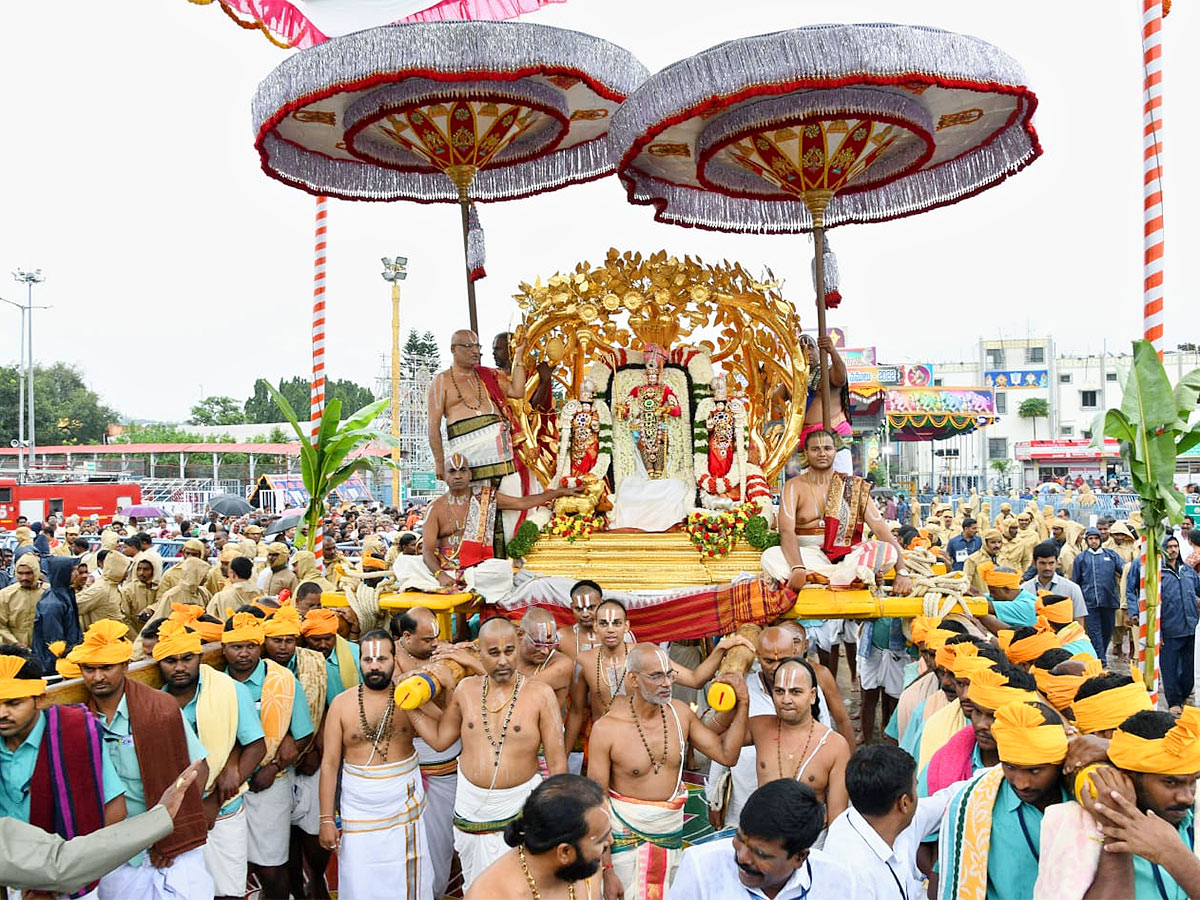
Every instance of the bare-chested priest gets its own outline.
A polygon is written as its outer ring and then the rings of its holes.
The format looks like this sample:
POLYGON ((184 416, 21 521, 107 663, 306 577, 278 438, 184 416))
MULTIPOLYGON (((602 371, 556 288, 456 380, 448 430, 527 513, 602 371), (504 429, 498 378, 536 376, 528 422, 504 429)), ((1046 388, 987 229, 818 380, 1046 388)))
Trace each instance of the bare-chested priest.
POLYGON ((517 671, 532 679, 544 682, 554 690, 561 711, 565 707, 575 668, 574 660, 559 651, 559 640, 557 623, 551 613, 539 607, 532 607, 523 616, 518 627, 518 648, 517 671))
MULTIPOLYGON (((678 668, 657 645, 641 643, 629 652, 627 673, 628 692, 623 702, 614 702, 608 712, 594 723, 589 743, 589 777, 609 793, 613 819, 612 869, 605 872, 606 883, 615 876, 623 887, 625 900, 651 900, 665 896, 680 856, 687 790, 682 778, 687 743, 712 759, 732 766, 739 756, 746 730, 749 700, 743 677, 737 673, 723 673, 717 678, 734 688, 737 710, 728 730, 722 736, 702 723, 686 702, 672 698, 672 686, 678 668)), ((606 896, 617 896, 616 885, 605 883, 606 896)))
POLYGON ((541 781, 536 758, 541 747, 550 774, 566 773, 566 757, 562 740, 562 721, 553 689, 548 684, 525 677, 516 670, 517 650, 516 627, 506 619, 496 617, 483 622, 478 636, 479 658, 487 675, 463 678, 438 722, 419 709, 410 714, 419 735, 434 749, 444 749, 461 738, 463 748, 459 763, 454 825, 454 846, 460 857, 465 889, 469 887, 482 871, 505 852, 504 828, 519 815, 525 799, 541 781))
MULTIPOLYGON (((603 601, 603 593, 600 585, 594 581, 586 579, 576 583, 570 590, 571 611, 575 619, 573 626, 559 628, 559 651, 573 659, 577 659, 579 654, 599 645, 601 642, 595 631, 596 617, 596 610, 603 601)), ((632 630, 626 630, 625 643, 636 643, 632 630)))
MULTIPOLYGON (((619 697, 627 693, 626 679, 631 646, 625 640, 630 626, 624 605, 613 598, 602 602, 596 609, 595 635, 600 639, 599 645, 583 652, 576 659, 577 673, 573 683, 565 736, 567 748, 572 746, 584 730, 588 711, 593 724, 614 705, 619 697)), ((740 635, 724 637, 716 646, 712 654, 693 670, 671 660, 672 678, 675 684, 696 689, 701 688, 716 674, 717 668, 726 651, 739 645, 755 650, 754 645, 740 635)))
POLYGON ((578 494, 582 488, 554 488, 539 494, 512 496, 502 493, 490 484, 472 485, 474 462, 461 453, 452 453, 446 462, 445 475, 449 490, 433 502, 423 525, 422 556, 398 555, 392 565, 398 581, 397 590, 440 591, 471 588, 484 595, 506 593, 512 586, 512 565, 504 556, 504 537, 502 528, 497 528, 497 511, 502 510, 527 510, 560 497, 578 494))
POLYGON ((826 820, 815 845, 819 849, 824 843, 825 829, 849 804, 845 780, 845 768, 851 756, 850 746, 844 736, 820 723, 818 693, 815 673, 807 661, 794 656, 783 661, 776 668, 772 684, 773 715, 756 715, 750 718, 747 744, 755 747, 759 786, 780 778, 790 778, 808 785, 826 807, 826 820))
POLYGON ((363 680, 356 690, 347 690, 335 697, 326 713, 320 789, 320 842, 325 849, 338 849, 339 896, 364 897, 377 895, 381 885, 405 885, 404 896, 416 900, 431 900, 433 871, 421 813, 424 806, 424 789, 413 741, 414 731, 408 714, 396 706, 393 699, 394 643, 390 633, 376 629, 361 637, 360 654, 363 680), (339 835, 334 814, 339 772, 341 788, 339 835))
POLYGON ((812 581, 842 586, 858 581, 878 581, 879 574, 895 567, 897 575, 892 590, 899 595, 907 595, 911 589, 911 581, 905 569, 901 547, 870 498, 871 485, 863 478, 834 472, 833 463, 836 452, 834 437, 829 431, 817 430, 806 434, 804 447, 809 465, 804 472, 787 480, 783 489, 779 512, 780 545, 763 552, 762 564, 766 573, 797 591, 812 581), (878 543, 864 540, 864 527, 869 527, 878 543))

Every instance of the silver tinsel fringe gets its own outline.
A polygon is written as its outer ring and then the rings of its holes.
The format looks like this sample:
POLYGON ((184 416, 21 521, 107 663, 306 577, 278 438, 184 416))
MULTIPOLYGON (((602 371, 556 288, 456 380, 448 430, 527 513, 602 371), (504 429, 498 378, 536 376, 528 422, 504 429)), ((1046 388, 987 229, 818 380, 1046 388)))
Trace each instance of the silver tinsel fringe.
MULTIPOLYGON (((488 74, 534 69, 552 74, 564 69, 581 71, 616 95, 628 95, 649 73, 626 49, 587 34, 525 22, 438 22, 385 26, 333 39, 289 57, 260 84, 252 103, 252 125, 257 136, 265 122, 286 105, 339 84, 349 84, 392 73, 442 72, 457 75, 479 75, 479 79, 503 84, 514 80, 488 74)), ((265 171, 282 181, 313 192, 347 199, 457 201, 457 188, 442 174, 402 173, 359 162, 330 159, 281 141, 275 134, 265 134, 259 141, 265 171)), ((521 165, 479 172, 472 189, 472 197, 481 200, 516 198, 604 175, 614 170, 616 161, 606 136, 563 149, 521 165)))
MULTIPOLYGON (((348 132, 362 121, 378 117, 383 110, 416 106, 435 98, 468 98, 486 96, 506 99, 516 103, 554 110, 564 122, 569 122, 570 110, 561 93, 541 83, 526 79, 516 82, 475 81, 465 82, 439 82, 428 79, 415 78, 371 91, 348 106, 343 116, 343 127, 348 132)), ((562 137, 568 126, 544 115, 540 122, 525 131, 493 157, 494 164, 513 163, 536 155, 562 137)), ((359 132, 347 145, 351 152, 384 165, 431 167, 426 159, 379 135, 368 128, 359 132)))
MULTIPOLYGON (((956 79, 996 85, 997 90, 1024 87, 1026 77, 1017 62, 994 46, 973 37, 922 27, 883 24, 817 26, 729 41, 674 64, 653 76, 628 98, 614 116, 609 134, 623 156, 638 139, 660 128, 661 123, 712 98, 728 96, 753 87, 810 79, 832 82, 842 78, 897 77, 956 79)), ((1035 101, 1029 93, 1019 95, 1015 121, 991 142, 939 166, 916 172, 873 190, 835 196, 825 215, 826 226, 887 219, 945 205, 990 186, 1027 165, 1039 152, 1027 125, 1035 101)), ((726 231, 788 233, 811 230, 811 217, 801 201, 736 199, 697 188, 669 183, 638 167, 638 159, 623 162, 619 173, 634 202, 659 205, 658 220, 726 231)))

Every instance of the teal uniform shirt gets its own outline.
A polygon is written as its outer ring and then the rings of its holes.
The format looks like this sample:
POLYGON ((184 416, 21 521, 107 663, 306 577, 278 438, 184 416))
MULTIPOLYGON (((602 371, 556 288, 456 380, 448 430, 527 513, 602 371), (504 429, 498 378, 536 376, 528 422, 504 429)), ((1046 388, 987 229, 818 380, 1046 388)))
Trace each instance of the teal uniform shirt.
MULTIPOLYGON (((127 697, 123 695, 110 723, 100 716, 100 721, 104 731, 103 742, 119 778, 125 787, 127 818, 146 812, 147 806, 134 737, 131 732, 127 703, 127 697)), ((207 758, 207 752, 181 711, 180 719, 185 735, 190 763, 207 758)), ((144 852, 129 861, 130 865, 139 866, 144 864, 147 858, 144 852)), ((152 748, 144 747, 143 751, 153 752, 152 748)))
MULTIPOLYGON (((1005 779, 1001 784, 994 804, 988 858, 987 900, 1007 900, 1033 897, 1040 859, 1040 835, 1043 813, 1038 807, 1022 801, 1005 779)), ((1060 788, 1060 802, 1066 802, 1071 798, 1060 788)))
POLYGON ((1063 649, 1072 654, 1072 656, 1083 654, 1095 658, 1096 655, 1094 646, 1088 638, 1081 638, 1063 645, 1063 649))
MULTIPOLYGON (((1158 866, 1143 858, 1135 855, 1133 859, 1135 896, 1136 900, 1179 900, 1186 900, 1186 892, 1178 885, 1165 868, 1158 866)), ((1194 851, 1194 812, 1189 810, 1177 829, 1183 844, 1194 851)))
MULTIPOLYGON (((237 697, 237 720, 236 742, 244 747, 264 737, 261 722, 250 694, 245 685, 234 680, 237 697)), ((197 706, 202 686, 198 684, 196 694, 182 709, 184 718, 198 734, 197 717, 197 706)), ((223 816, 235 812, 242 806, 242 796, 240 794, 223 805, 218 814, 223 816)))
POLYGON ((905 731, 898 739, 898 745, 916 759, 918 757, 920 742, 924 729, 924 714, 926 705, 929 698, 927 697, 914 708, 905 731))
POLYGON ((1000 601, 992 599, 996 617, 1010 627, 1027 626, 1032 627, 1036 625, 1037 618, 1036 611, 1036 598, 1026 591, 1022 589, 1015 599, 1011 601, 1000 601))
MULTIPOLYGON (((345 685, 342 679, 336 646, 326 659, 327 681, 326 703, 327 707, 336 696, 345 690, 345 685)), ((348 642, 352 651, 354 664, 358 675, 359 683, 362 682, 360 655, 360 649, 358 643, 348 642)))
MULTIPOLYGON (((15 750, 10 751, 4 741, 0 740, 0 816, 14 818, 28 823, 30 815, 30 787, 46 726, 46 715, 43 710, 39 715, 29 734, 15 750)), ((107 751, 102 753, 102 773, 104 804, 127 792, 107 751)))

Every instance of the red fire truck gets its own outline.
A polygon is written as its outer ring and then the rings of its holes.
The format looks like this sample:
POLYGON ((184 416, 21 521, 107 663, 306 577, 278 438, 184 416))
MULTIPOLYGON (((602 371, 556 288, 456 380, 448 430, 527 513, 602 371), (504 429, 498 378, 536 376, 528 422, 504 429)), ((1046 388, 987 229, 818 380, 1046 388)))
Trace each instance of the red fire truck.
POLYGON ((121 482, 20 482, 13 478, 0 478, 0 526, 8 530, 16 528, 18 516, 25 516, 30 523, 44 520, 46 516, 53 514, 61 519, 75 514, 85 519, 97 514, 101 524, 110 522, 119 509, 141 503, 141 488, 137 483, 121 482))

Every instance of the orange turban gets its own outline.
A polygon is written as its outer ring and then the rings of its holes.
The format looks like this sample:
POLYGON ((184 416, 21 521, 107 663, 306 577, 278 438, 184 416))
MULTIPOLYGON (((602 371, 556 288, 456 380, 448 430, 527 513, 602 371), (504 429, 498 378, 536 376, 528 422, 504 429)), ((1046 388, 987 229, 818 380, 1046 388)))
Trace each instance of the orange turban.
POLYGON ((278 637, 287 636, 299 636, 301 632, 301 622, 299 614, 295 607, 290 605, 281 607, 273 611, 263 623, 263 630, 264 636, 278 637))
POLYGON ((332 610, 321 608, 314 608, 307 613, 300 627, 301 633, 306 637, 314 635, 323 636, 338 634, 339 618, 332 610))
POLYGON ((911 632, 913 644, 924 644, 928 633, 939 625, 942 620, 938 617, 918 616, 913 619, 911 623, 911 632))
POLYGON ((361 568, 365 571, 367 570, 378 571, 386 569, 386 565, 385 561, 372 556, 365 555, 361 557, 361 568))
POLYGON ((1058 765, 1064 761, 1068 750, 1067 736, 1061 724, 1045 722, 1043 712, 1029 702, 1011 702, 996 709, 991 731, 997 746, 997 753, 1000 760, 1011 765, 1025 766, 1058 765))
POLYGON ((48 649, 55 658, 55 668, 58 674, 65 678, 70 679, 79 678, 81 674, 79 667, 73 663, 64 658, 67 648, 64 641, 59 640, 52 642, 48 645, 48 649))
POLYGON ((972 703, 981 708, 994 711, 1010 703, 1040 702, 1035 692, 1009 686, 1008 679, 994 668, 983 668, 969 675, 970 683, 967 696, 972 703))
POLYGON ((26 659, 22 656, 6 655, 0 655, 0 700, 14 700, 41 696, 46 692, 46 682, 41 678, 18 678, 17 675, 26 663, 26 659))
POLYGON ((1044 616, 1048 622, 1056 624, 1068 624, 1074 620, 1074 605, 1071 598, 1041 590, 1039 590, 1036 605, 1036 611, 1039 616, 1044 616))
POLYGON ((1076 725, 1082 734, 1090 734, 1116 728, 1129 717, 1140 711, 1154 709, 1150 697, 1142 684, 1135 680, 1131 683, 1095 694, 1076 701, 1072 705, 1076 725))
POLYGON ((996 570, 995 566, 988 562, 978 567, 977 571, 981 574, 985 583, 988 587, 998 587, 1020 589, 1020 575, 1014 572, 1001 572, 996 570))
POLYGON ((193 604, 181 603, 172 603, 172 611, 168 617, 169 621, 177 623, 191 629, 196 632, 204 643, 220 642, 223 630, 223 623, 199 621, 199 617, 205 614, 204 608, 193 604))
POLYGON ((152 651, 152 655, 155 660, 161 660, 169 656, 181 656, 187 654, 201 654, 201 639, 200 635, 176 621, 169 620, 160 624, 158 640, 152 651))
POLYGON ((1093 657, 1080 655, 1072 658, 1084 663, 1084 673, 1079 675, 1067 674, 1057 675, 1048 670, 1044 670, 1034 666, 1032 670, 1040 692, 1046 697, 1055 709, 1062 711, 1071 706, 1080 685, 1089 678, 1095 677, 1103 673, 1103 665, 1093 657))
POLYGON ((924 635, 924 649, 928 651, 941 651, 945 646, 947 641, 952 637, 957 636, 957 632, 939 628, 932 628, 924 635))
POLYGON ((127 638, 129 627, 122 622, 109 619, 101 619, 91 625, 84 635, 83 642, 71 650, 67 657, 68 661, 78 665, 105 666, 129 662, 133 653, 133 646, 127 638))
POLYGON ((1016 664, 1034 661, 1047 650, 1059 648, 1059 643, 1056 635, 1043 620, 1039 620, 1038 629, 1035 634, 1014 641, 1015 631, 1007 629, 1000 630, 997 635, 999 646, 1012 663, 1016 664))
POLYGON ((250 612, 234 613, 230 620, 231 628, 222 630, 221 641, 226 644, 243 642, 262 644, 264 637, 263 625, 260 619, 250 612))
POLYGON ((1139 737, 1118 728, 1109 744, 1108 757, 1114 765, 1127 771, 1165 775, 1193 776, 1200 771, 1200 708, 1184 707, 1182 714, 1170 731, 1160 739, 1152 740, 1139 737))

